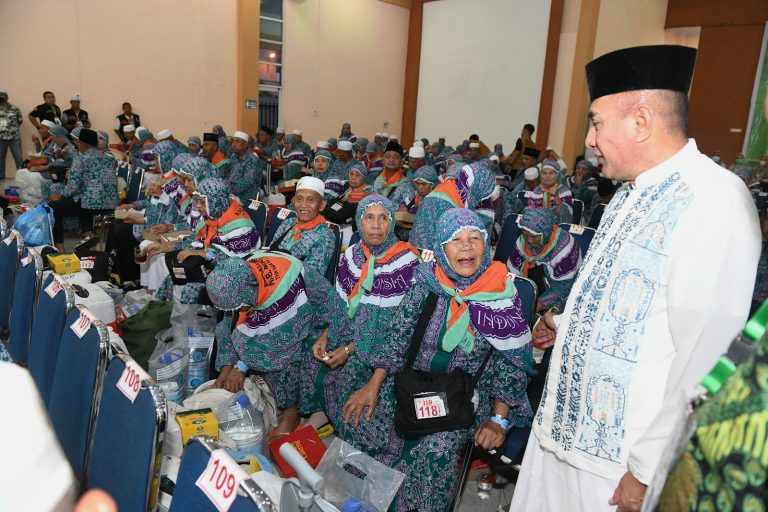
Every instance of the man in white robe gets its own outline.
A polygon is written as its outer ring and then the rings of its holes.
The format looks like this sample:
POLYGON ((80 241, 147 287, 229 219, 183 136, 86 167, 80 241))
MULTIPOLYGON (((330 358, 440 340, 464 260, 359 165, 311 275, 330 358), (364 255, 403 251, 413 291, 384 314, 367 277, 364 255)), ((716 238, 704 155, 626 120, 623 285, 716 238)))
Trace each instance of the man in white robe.
POLYGON ((687 138, 687 96, 697 51, 673 45, 623 49, 600 57, 586 66, 591 99, 589 132, 585 144, 595 152, 605 177, 626 182, 609 203, 560 317, 547 314, 535 337, 539 348, 554 347, 543 398, 535 417, 511 511, 639 511, 645 491, 690 396, 747 320, 761 242, 756 211, 744 183, 699 152, 694 141, 687 138))

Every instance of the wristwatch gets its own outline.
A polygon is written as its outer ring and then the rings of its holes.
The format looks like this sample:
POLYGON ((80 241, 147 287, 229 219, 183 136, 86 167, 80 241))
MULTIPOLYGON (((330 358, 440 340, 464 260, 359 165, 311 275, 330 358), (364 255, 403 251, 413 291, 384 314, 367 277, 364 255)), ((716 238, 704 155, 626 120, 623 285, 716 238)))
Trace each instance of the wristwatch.
POLYGON ((249 369, 248 365, 241 361, 237 361, 235 368, 239 371, 244 374, 248 374, 249 369))

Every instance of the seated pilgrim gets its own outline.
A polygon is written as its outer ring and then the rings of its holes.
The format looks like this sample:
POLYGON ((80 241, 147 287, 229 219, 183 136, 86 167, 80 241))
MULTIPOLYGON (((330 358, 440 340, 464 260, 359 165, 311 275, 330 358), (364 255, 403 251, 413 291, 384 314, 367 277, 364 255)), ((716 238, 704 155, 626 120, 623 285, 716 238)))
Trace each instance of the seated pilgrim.
POLYGON ((327 203, 324 198, 325 186, 322 180, 314 177, 305 176, 299 180, 296 186, 296 192, 291 203, 297 215, 282 222, 277 229, 273 240, 270 245, 271 249, 289 253, 303 262, 304 266, 324 276, 328 266, 333 261, 335 246, 335 240, 334 235, 323 216, 319 213, 326 207, 327 203))
POLYGON ((380 194, 390 199, 397 209, 404 204, 408 204, 415 195, 415 193, 409 179, 403 169, 403 147, 395 141, 389 141, 386 146, 383 153, 383 170, 373 183, 373 192, 380 194))
MULTIPOLYGON (((340 196, 332 200, 328 200, 328 204, 323 213, 326 218, 332 222, 339 224, 348 224, 353 222, 358 205, 362 199, 366 197, 372 193, 372 186, 365 183, 365 178, 368 174, 368 170, 364 164, 359 162, 349 168, 345 183, 345 190, 340 196)), ((328 197, 328 183, 326 183, 326 200, 328 197)))
POLYGON ((526 207, 531 208, 553 208, 557 216, 559 223, 568 223, 572 222, 573 216, 573 198, 570 190, 566 186, 559 183, 558 177, 559 171, 556 167, 556 164, 546 163, 542 165, 540 173, 540 181, 539 186, 526 193, 526 207))
POLYGON ((532 279, 537 285, 539 293, 536 311, 545 311, 553 308, 562 311, 582 262, 582 254, 578 243, 568 232, 558 226, 555 211, 547 208, 527 208, 518 224, 522 231, 506 263, 510 272, 532 279))

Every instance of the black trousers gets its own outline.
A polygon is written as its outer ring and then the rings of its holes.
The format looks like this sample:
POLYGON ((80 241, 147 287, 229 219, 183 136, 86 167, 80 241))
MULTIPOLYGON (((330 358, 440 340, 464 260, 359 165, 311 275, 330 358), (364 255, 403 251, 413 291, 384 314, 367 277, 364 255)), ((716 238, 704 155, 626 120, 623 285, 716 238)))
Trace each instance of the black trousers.
POLYGON ((74 201, 72 198, 65 196, 58 200, 49 202, 49 206, 54 210, 54 218, 53 235, 55 243, 64 243, 64 231, 63 224, 64 218, 74 217, 78 217, 80 222, 80 230, 82 234, 93 230, 93 216, 98 210, 90 210, 81 207, 79 202, 74 201))
POLYGON ((116 220, 112 224, 107 240, 106 252, 115 251, 115 261, 117 265, 119 274, 123 283, 127 281, 138 281, 140 277, 140 270, 139 265, 134 262, 134 249, 140 244, 133 235, 132 226, 120 220, 116 220))

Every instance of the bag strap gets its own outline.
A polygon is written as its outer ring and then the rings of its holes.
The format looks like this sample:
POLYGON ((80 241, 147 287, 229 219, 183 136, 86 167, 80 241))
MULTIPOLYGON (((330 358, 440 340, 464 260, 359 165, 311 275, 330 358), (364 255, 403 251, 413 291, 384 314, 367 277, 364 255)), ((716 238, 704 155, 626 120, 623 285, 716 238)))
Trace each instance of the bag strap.
POLYGON ((492 354, 494 349, 491 347, 483 361, 480 367, 474 375, 472 380, 473 386, 476 386, 479 380, 484 372, 492 354))
POLYGON ((286 231, 281 234, 282 235, 275 240, 273 240, 270 244, 270 248, 274 247, 275 249, 279 248, 280 243, 282 243, 282 242, 291 231, 292 230, 288 229, 286 231))
POLYGON ((437 304, 437 296, 434 292, 430 292, 426 299, 425 303, 420 315, 415 329, 413 333, 407 358, 404 368, 410 368, 414 363, 427 327, 437 304))

